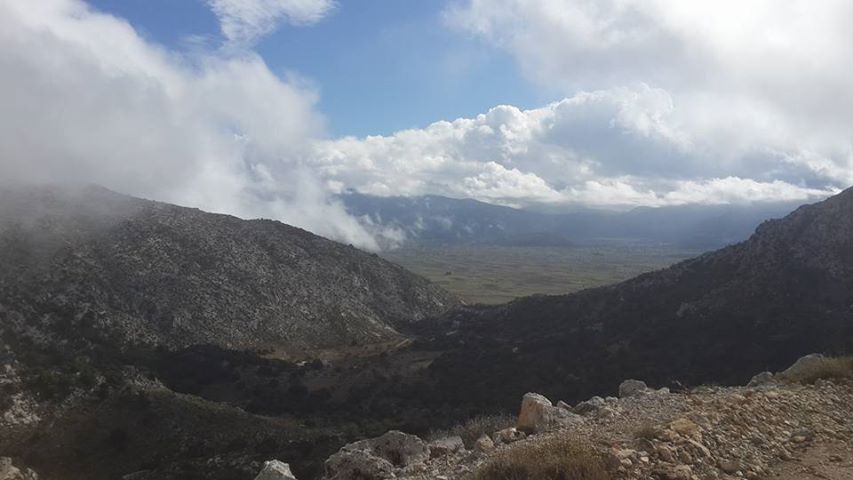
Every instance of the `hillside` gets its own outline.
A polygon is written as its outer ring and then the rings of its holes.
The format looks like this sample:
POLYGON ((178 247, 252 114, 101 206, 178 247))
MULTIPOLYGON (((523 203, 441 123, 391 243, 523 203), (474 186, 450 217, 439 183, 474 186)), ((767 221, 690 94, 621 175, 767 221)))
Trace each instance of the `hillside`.
POLYGON ((128 344, 175 347, 206 343, 233 348, 275 349, 288 355, 319 348, 399 341, 399 328, 447 310, 456 301, 443 290, 381 258, 272 220, 247 220, 123 196, 97 187, 41 187, 0 189, 0 300, 4 331, 40 330, 47 338, 60 331, 96 330, 99 335, 109 335, 128 344))
POLYGON ((424 332, 423 348, 444 352, 431 366, 432 375, 446 392, 464 392, 453 399, 485 407, 511 407, 520 391, 538 391, 557 398, 576 399, 607 391, 625 376, 645 378, 657 384, 743 383, 750 372, 779 367, 810 351, 840 352, 853 350, 853 189, 825 201, 800 208, 783 219, 764 222, 747 241, 621 283, 562 296, 533 296, 494 308, 468 307, 449 313, 438 326, 424 332))

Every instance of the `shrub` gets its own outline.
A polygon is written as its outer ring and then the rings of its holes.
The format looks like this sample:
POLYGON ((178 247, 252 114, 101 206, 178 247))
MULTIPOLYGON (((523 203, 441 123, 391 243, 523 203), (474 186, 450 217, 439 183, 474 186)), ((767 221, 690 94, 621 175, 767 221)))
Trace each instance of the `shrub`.
POLYGON ((853 357, 847 356, 845 357, 826 357, 818 360, 791 373, 779 375, 781 379, 791 382, 807 384, 811 384, 820 379, 848 379, 853 380, 853 357))
POLYGON ((464 423, 455 426, 447 430, 433 431, 429 433, 428 439, 432 440, 452 436, 457 436, 461 437, 466 448, 472 448, 478 439, 484 434, 491 436, 491 434, 497 431, 514 426, 516 422, 515 417, 505 414, 498 414, 496 415, 487 415, 477 416, 468 420, 464 423))
POLYGON ((526 443, 499 453, 491 460, 474 473, 473 480, 607 480, 611 478, 607 471, 603 458, 588 445, 567 437, 554 437, 541 442, 526 443))

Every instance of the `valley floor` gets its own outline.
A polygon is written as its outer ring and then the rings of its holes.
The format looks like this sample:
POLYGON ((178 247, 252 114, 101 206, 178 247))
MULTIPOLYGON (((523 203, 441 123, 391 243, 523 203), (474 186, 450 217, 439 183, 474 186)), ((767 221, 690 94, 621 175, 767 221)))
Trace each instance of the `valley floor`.
POLYGON ((467 246, 407 248, 385 252, 382 256, 428 279, 458 296, 468 303, 499 304, 524 296, 538 294, 558 295, 618 282, 643 273, 664 268, 680 261, 699 255, 702 250, 665 246, 602 245, 598 246, 551 247, 499 246, 467 246))

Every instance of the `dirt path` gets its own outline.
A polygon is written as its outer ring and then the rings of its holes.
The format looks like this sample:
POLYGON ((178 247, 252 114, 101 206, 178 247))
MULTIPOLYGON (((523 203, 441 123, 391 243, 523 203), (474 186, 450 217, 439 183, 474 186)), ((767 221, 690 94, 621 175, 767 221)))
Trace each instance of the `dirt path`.
POLYGON ((774 478, 778 480, 853 480, 853 446, 842 441, 818 444, 808 449, 794 459, 782 463, 770 469, 768 478, 774 478))

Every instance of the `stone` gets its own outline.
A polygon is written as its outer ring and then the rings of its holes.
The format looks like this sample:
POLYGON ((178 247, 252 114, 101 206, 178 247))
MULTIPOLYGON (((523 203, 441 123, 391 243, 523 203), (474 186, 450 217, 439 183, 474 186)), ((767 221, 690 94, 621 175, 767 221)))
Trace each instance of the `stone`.
POLYGON ((741 466, 739 462, 732 460, 720 459, 718 463, 719 469, 728 474, 735 474, 741 470, 741 466))
POLYGON ((688 465, 679 465, 675 466, 667 465, 658 468, 656 472, 659 477, 663 480, 691 480, 693 476, 692 468, 688 465))
POLYGON ((475 442, 474 449, 479 452, 489 452, 495 448, 495 444, 491 438, 484 434, 475 442))
POLYGON ((553 406, 552 402, 542 395, 535 393, 526 393, 523 398, 521 408, 517 422, 517 429, 527 434, 532 434, 550 431, 582 421, 582 417, 564 409, 553 406))
POLYGON ((588 400, 578 403, 573 410, 575 414, 587 415, 592 414, 596 412, 607 405, 607 403, 602 397, 594 396, 588 400))
POLYGON ((750 381, 748 382, 747 387, 756 387, 767 384, 773 381, 774 377, 773 373, 768 371, 764 371, 752 377, 750 381))
POLYGON ((447 455, 461 451, 465 449, 463 441, 460 436, 451 436, 432 441, 429 445, 430 454, 431 458, 434 458, 447 455))
POLYGON ((619 386, 619 397, 624 398, 644 393, 649 389, 645 382, 638 380, 633 379, 629 379, 622 382, 619 386))
POLYGON ((697 424, 690 420, 682 417, 672 421, 669 425, 669 429, 685 437, 695 438, 700 433, 700 428, 697 424))
POLYGON ((255 478, 255 480, 297 480, 290 470, 289 464, 276 460, 265 461, 259 474, 255 478))
POLYGON ((430 448, 423 440, 416 436, 393 430, 377 438, 363 440, 346 445, 337 453, 331 456, 324 464, 325 474, 324 479, 331 480, 348 480, 352 478, 357 478, 367 480, 382 480, 396 478, 394 473, 395 469, 424 463, 430 456, 430 448))
POLYGON ((514 427, 509 427, 511 428, 504 429, 494 433, 492 436, 492 440, 497 444, 506 444, 515 442, 523 439, 527 436, 525 433, 520 431, 514 427))
POLYGON ((350 480, 354 479, 373 480, 392 480, 397 478, 394 472, 394 466, 386 460, 375 456, 363 451, 350 451, 342 450, 328 458, 324 465, 324 480, 350 480))
POLYGON ((781 373, 784 376, 794 376, 822 362, 825 357, 821 354, 816 353, 807 355, 800 358, 792 365, 781 373))
POLYGON ((560 408, 568 411, 572 411, 573 410, 571 406, 567 403, 561 400, 556 404, 557 408, 560 408))

